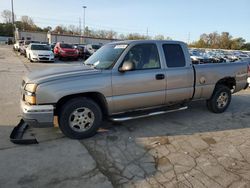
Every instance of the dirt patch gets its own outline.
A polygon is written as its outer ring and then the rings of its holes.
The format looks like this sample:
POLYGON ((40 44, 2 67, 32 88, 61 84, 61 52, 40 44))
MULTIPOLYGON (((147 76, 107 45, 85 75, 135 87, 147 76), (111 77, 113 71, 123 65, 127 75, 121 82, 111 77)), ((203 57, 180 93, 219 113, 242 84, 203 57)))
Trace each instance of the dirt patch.
POLYGON ((152 137, 154 138, 149 138, 147 142, 146 142, 144 147, 145 147, 146 150, 150 150, 151 149, 159 146, 162 145, 170 144, 170 142, 168 138, 169 137, 152 137))
POLYGON ((210 144, 215 144, 218 142, 214 141, 216 140, 210 137, 204 137, 206 138, 202 138, 204 142, 205 141, 207 144, 212 145, 210 144))
POLYGON ((159 137, 155 138, 152 140, 154 143, 155 144, 161 145, 170 144, 170 142, 168 138, 169 137, 159 137))

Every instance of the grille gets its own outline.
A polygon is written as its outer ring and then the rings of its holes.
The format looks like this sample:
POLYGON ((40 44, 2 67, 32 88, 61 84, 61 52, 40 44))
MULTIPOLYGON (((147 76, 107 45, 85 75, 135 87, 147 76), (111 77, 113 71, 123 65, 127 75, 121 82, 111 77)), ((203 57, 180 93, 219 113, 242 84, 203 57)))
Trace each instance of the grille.
POLYGON ((39 55, 39 57, 49 57, 49 55, 39 55))
POLYGON ((42 57, 38 59, 42 60, 49 60, 49 58, 44 57, 42 57))

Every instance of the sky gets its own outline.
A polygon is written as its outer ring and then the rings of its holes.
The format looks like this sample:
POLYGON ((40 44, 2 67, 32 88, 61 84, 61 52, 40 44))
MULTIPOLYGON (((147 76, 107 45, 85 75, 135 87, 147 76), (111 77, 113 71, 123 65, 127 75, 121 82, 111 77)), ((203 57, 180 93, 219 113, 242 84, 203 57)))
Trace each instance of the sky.
MULTIPOLYGON (((175 40, 179 40, 187 42, 197 41, 202 33, 208 33, 216 31, 220 33, 224 31, 228 32, 234 37, 241 37, 250 43, 250 0, 153 0, 66 0, 14 0, 14 12, 18 19, 23 15, 27 15, 31 17, 37 25, 41 27, 61 25, 72 25, 79 26, 79 18, 83 19, 83 10, 82 6, 87 6, 85 14, 85 20, 86 26, 97 30, 101 29, 114 31, 125 34, 132 33, 138 33, 146 35, 153 36, 160 34, 170 37, 175 40)), ((0 12, 7 9, 11 10, 11 0, 0 0, 0 12)))

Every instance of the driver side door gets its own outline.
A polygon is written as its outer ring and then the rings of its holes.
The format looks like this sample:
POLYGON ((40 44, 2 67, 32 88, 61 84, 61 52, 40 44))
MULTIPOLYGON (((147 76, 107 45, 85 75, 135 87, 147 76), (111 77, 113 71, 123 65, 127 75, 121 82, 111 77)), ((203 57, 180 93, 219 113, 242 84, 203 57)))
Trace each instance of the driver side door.
POLYGON ((125 61, 129 61, 134 64, 134 68, 131 70, 123 72, 119 72, 118 70, 113 70, 112 75, 112 91, 113 95, 112 99, 113 103, 113 112, 116 113, 124 112, 129 110, 133 110, 146 108, 163 105, 165 102, 166 87, 165 70, 161 66, 160 60, 157 47, 155 44, 148 43, 146 44, 139 44, 132 47, 131 48, 126 55, 120 66, 120 68, 125 61))

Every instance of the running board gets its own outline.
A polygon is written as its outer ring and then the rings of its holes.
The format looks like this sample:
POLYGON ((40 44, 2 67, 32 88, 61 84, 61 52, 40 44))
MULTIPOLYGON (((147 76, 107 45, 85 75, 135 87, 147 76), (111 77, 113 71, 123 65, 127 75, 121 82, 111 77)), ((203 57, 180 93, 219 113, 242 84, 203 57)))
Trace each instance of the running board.
POLYGON ((122 116, 114 116, 109 119, 112 121, 119 122, 131 120, 136 119, 147 117, 163 114, 169 113, 172 112, 180 111, 188 109, 188 107, 186 106, 183 107, 175 109, 173 109, 162 111, 158 111, 145 114, 136 116, 126 116, 128 117, 122 116))

